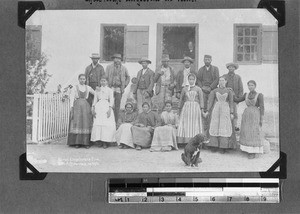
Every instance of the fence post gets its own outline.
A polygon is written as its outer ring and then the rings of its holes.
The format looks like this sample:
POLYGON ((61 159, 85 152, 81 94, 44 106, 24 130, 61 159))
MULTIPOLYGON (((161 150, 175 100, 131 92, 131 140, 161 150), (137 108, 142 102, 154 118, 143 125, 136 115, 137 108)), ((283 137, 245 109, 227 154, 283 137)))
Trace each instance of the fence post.
POLYGON ((38 143, 37 134, 38 136, 38 109, 39 111, 38 102, 38 95, 36 94, 34 94, 33 105, 32 122, 32 142, 37 143, 38 143))

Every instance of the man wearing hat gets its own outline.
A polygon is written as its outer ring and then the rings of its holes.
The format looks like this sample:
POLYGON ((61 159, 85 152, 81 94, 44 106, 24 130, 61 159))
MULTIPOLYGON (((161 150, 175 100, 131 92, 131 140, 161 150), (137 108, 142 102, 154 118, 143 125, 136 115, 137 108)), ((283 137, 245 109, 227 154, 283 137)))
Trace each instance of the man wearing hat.
MULTIPOLYGON (((241 77, 237 74, 235 74, 235 70, 238 69, 239 65, 235 63, 227 63, 226 66, 229 72, 228 73, 224 75, 227 80, 226 88, 231 88, 234 93, 234 97, 237 98, 239 98, 243 96, 243 85, 241 77)), ((235 128, 236 131, 239 131, 239 129, 237 126, 237 121, 238 117, 237 112, 237 103, 234 103, 234 117, 233 124, 235 128)))
POLYGON ((172 99, 173 93, 173 92, 175 85, 174 80, 175 82, 175 76, 173 68, 169 66, 169 56, 168 54, 164 54, 161 60, 162 64, 156 69, 154 79, 154 83, 156 83, 155 90, 155 94, 157 99, 158 111, 161 113, 165 105, 165 101, 170 100, 172 99))
POLYGON ((151 62, 150 60, 144 57, 138 62, 142 65, 142 69, 137 73, 137 83, 133 93, 136 98, 137 102, 137 107, 140 114, 143 110, 142 105, 145 102, 149 103, 150 107, 151 105, 151 97, 153 96, 154 78, 154 71, 148 68, 148 65, 152 63, 151 62))
MULTIPOLYGON (((105 75, 104 69, 103 66, 98 63, 99 59, 100 59, 100 55, 96 53, 93 53, 90 57, 92 61, 92 63, 88 66, 87 66, 85 70, 86 84, 86 85, 90 86, 94 91, 96 88, 96 87, 100 87, 100 81, 102 76, 105 75)), ((92 107, 92 104, 94 96, 90 93, 87 101, 92 107)))
POLYGON ((113 89, 114 93, 114 110, 115 120, 118 121, 118 117, 120 109, 120 105, 122 97, 122 93, 123 94, 125 89, 129 83, 130 79, 127 68, 123 65, 122 65, 121 61, 122 59, 121 54, 114 54, 111 58, 113 59, 113 63, 107 66, 106 69, 106 74, 108 78, 108 86, 113 89))
MULTIPOLYGON (((204 103, 204 107, 205 111, 207 111, 207 107, 208 99, 210 92, 217 87, 219 80, 219 71, 218 67, 211 65, 212 59, 213 58, 209 55, 204 55, 204 63, 205 65, 199 69, 196 75, 197 79, 196 85, 197 85, 202 89, 203 93, 204 103)), ((208 128, 209 124, 209 119, 207 118, 203 118, 204 124, 204 131, 207 133, 208 128)))
POLYGON ((190 73, 194 73, 195 75, 195 72, 193 68, 191 68, 191 64, 193 63, 193 59, 192 59, 189 57, 184 57, 184 58, 181 62, 183 63, 184 67, 178 73, 176 77, 176 87, 175 85, 176 96, 179 100, 180 96, 183 86, 184 88, 187 84, 188 86, 188 76, 190 73))

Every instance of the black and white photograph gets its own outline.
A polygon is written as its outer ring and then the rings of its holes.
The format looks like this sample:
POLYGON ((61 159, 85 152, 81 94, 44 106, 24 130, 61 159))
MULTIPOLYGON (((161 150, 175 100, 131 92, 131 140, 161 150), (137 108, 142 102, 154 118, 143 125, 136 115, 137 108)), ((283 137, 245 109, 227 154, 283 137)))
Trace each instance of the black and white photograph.
POLYGON ((26 22, 25 52, 26 74, 26 151, 27 159, 39 172, 96 173, 186 173, 204 172, 262 172, 267 170, 278 160, 280 150, 279 135, 278 35, 277 20, 265 9, 198 9, 160 10, 37 10, 26 22))

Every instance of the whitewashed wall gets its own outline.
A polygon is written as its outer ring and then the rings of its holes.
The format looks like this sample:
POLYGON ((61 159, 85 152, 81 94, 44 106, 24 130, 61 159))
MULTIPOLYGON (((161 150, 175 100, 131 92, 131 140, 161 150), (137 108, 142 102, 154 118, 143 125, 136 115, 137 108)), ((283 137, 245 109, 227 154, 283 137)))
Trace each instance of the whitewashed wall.
MULTIPOLYGON (((276 25, 276 22, 272 15, 263 9, 257 9, 253 10, 249 9, 233 10, 226 9, 224 10, 129 10, 109 11, 105 10, 97 11, 36 11, 26 24, 33 25, 42 25, 42 51, 46 53, 49 57, 49 61, 47 66, 48 72, 54 74, 47 87, 48 91, 56 90, 58 84, 66 85, 77 83, 77 78, 78 74, 83 73, 86 66, 91 63, 89 56, 92 53, 99 53, 100 41, 100 23, 108 24, 149 25, 149 59, 153 62, 149 67, 155 70, 156 62, 156 32, 157 23, 199 23, 199 66, 202 66, 203 54, 209 54, 213 56, 213 64, 219 67, 220 75, 227 73, 226 63, 233 61, 233 23, 261 23, 264 25, 276 25)), ((257 90, 264 93, 266 97, 278 97, 278 64, 262 64, 260 65, 241 65, 237 72, 242 78, 244 87, 247 91, 247 80, 254 79, 258 83, 257 90)), ((136 76, 137 72, 140 68, 139 63, 126 63, 125 65, 128 69, 131 77, 136 76)), ((102 64, 105 68, 107 64, 102 64)), ((128 86, 125 95, 128 91, 128 86)))

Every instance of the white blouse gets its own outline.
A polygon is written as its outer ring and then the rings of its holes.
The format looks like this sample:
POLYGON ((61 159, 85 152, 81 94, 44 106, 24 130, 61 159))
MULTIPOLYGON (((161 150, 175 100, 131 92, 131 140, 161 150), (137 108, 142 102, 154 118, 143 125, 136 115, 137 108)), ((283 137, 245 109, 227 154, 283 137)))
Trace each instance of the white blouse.
POLYGON ((76 85, 72 88, 70 95, 70 107, 73 107, 74 101, 79 98, 78 91, 77 92, 77 87, 78 86, 79 91, 84 92, 85 92, 86 89, 87 91, 86 96, 85 98, 87 99, 89 95, 89 93, 94 94, 95 94, 95 92, 90 86, 86 85, 82 85, 78 84, 78 85, 76 85))
POLYGON ((95 91, 95 95, 93 103, 93 105, 94 107, 99 100, 104 100, 108 101, 110 107, 113 107, 114 105, 114 91, 110 88, 107 86, 103 87, 102 85, 100 88, 100 89, 95 91))

